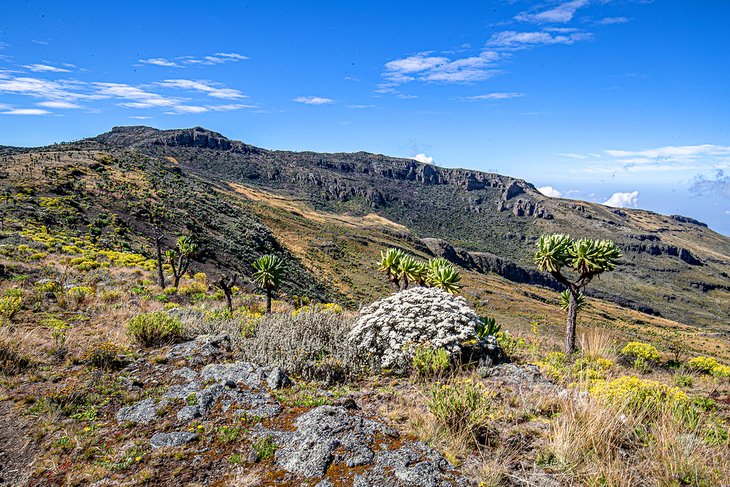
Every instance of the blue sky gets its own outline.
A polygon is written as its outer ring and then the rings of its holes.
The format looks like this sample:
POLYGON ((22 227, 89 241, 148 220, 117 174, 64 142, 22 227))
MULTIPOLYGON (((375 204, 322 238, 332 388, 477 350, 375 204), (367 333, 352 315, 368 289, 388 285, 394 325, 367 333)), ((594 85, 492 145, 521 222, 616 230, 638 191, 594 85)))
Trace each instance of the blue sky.
POLYGON ((43 2, 31 0, 4 5, 0 26, 0 145, 39 145, 96 135, 116 125, 146 124, 160 128, 203 126, 265 148, 326 151, 366 151, 415 158, 441 165, 494 171, 528 180, 550 194, 695 217, 730 236, 730 37, 727 33, 730 5, 727 1, 578 0, 534 2, 509 1, 229 2, 43 2))

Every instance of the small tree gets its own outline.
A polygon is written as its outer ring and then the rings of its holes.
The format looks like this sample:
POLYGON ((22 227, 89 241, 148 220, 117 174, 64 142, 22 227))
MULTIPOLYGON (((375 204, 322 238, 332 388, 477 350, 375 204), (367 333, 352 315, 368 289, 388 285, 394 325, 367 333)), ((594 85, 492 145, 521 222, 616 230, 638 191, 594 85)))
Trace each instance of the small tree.
POLYGON ((451 263, 441 257, 436 259, 432 259, 426 264, 427 272, 427 282, 429 286, 438 288, 455 295, 461 288, 460 284, 461 275, 451 263))
POLYGON ((198 247, 197 245, 190 236, 180 236, 177 241, 175 249, 171 249, 166 252, 168 263, 172 268, 174 281, 173 286, 178 287, 180 279, 187 271, 193 257, 197 251, 198 247))
POLYGON ((541 270, 548 272, 557 280, 566 287, 569 294, 568 298, 565 349, 565 353, 571 353, 575 350, 576 322, 581 292, 590 281, 604 272, 614 270, 621 255, 621 251, 613 241, 585 239, 574 240, 568 235, 554 234, 541 236, 537 244, 538 249, 534 256, 535 262, 541 270), (575 275, 573 281, 562 273, 567 269, 575 275))
POLYGON ((404 256, 399 259, 397 273, 398 278, 401 283, 401 290, 408 289, 410 283, 419 281, 423 267, 416 259, 406 253, 404 256))
POLYGON ((284 262, 282 258, 272 254, 267 254, 256 260, 253 264, 255 271, 252 277, 260 287, 265 290, 267 299, 266 310, 267 314, 271 312, 272 293, 280 284, 282 279, 284 262))
POLYGON ((226 300, 227 308, 231 314, 233 313, 232 296, 233 289, 237 282, 238 275, 236 273, 232 276, 223 275, 213 284, 222 290, 225 296, 226 300))
POLYGON ((385 273, 389 281, 397 291, 400 289, 399 265, 402 258, 406 256, 405 252, 399 249, 394 248, 390 248, 385 251, 381 251, 381 258, 378 264, 379 266, 379 270, 385 273))

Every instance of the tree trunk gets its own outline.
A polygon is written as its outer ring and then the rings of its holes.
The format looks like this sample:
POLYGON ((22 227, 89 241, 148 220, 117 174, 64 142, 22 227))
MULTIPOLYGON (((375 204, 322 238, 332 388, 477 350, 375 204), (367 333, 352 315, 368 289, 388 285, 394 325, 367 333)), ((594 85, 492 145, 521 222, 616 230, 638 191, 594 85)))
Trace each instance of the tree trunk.
POLYGON ((233 308, 232 301, 231 288, 226 288, 228 289, 224 289, 224 293, 226 300, 227 307, 230 313, 233 314, 233 308))
POLYGON ((163 289, 166 287, 165 283, 165 279, 163 270, 162 251, 162 240, 160 236, 156 236, 155 238, 157 258, 158 283, 161 289, 163 289))
POLYGON ((173 287, 177 288, 178 287, 181 276, 176 273, 174 275, 174 282, 173 287))
POLYGON ((569 300, 569 304, 567 312, 566 334, 565 343, 565 353, 570 354, 575 351, 576 331, 576 325, 578 306, 577 296, 578 298, 579 289, 572 287, 569 288, 570 293, 569 300))
POLYGON ((272 303, 272 293, 271 289, 267 288, 266 293, 267 294, 266 311, 267 313, 271 313, 272 303))

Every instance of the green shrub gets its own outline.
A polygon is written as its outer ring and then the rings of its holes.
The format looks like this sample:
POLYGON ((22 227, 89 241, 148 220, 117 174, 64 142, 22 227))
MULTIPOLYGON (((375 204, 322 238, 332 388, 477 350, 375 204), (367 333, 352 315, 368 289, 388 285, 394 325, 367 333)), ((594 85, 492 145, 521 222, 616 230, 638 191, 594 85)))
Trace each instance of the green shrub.
POLYGON ((105 290, 100 293, 99 296, 100 301, 106 304, 109 304, 118 301, 121 297, 121 292, 117 290, 113 290, 105 290))
POLYGON ((92 367, 99 368, 105 370, 113 370, 123 367, 127 362, 126 357, 127 351, 123 348, 108 341, 106 341, 91 347, 85 351, 81 358, 82 362, 92 367))
POLYGON ((491 395, 483 384, 469 379, 457 379, 447 383, 435 384, 431 389, 428 404, 428 409, 435 417, 438 423, 454 435, 461 435, 466 434, 470 435, 479 443, 484 443, 490 417, 491 395))
POLYGON ((183 328, 181 322, 177 319, 162 311, 143 313, 130 319, 127 325, 127 331, 131 337, 145 347, 153 347, 176 341, 181 337, 183 328))
POLYGON ((416 348, 412 361, 412 367, 420 377, 435 377, 443 375, 449 369, 450 363, 450 356, 447 350, 440 348, 433 349, 427 346, 420 346, 416 348))
POLYGON ((691 387, 693 384, 693 379, 691 375, 678 373, 673 376, 673 380, 675 384, 679 387, 691 387))
POLYGON ((77 305, 81 304, 87 300, 90 297, 95 295, 94 289, 88 286, 75 286, 68 289, 67 294, 69 301, 77 305))
POLYGON ((485 317, 481 317, 479 323, 475 329, 476 336, 481 340, 486 338, 489 336, 496 336, 501 330, 501 325, 497 324, 495 318, 485 317))
POLYGON ((252 449, 255 455, 256 461, 264 461, 273 458, 277 450, 277 446, 272 435, 268 435, 265 437, 263 437, 255 441, 252 445, 252 449))
POLYGON ((16 296, 7 296, 0 298, 0 316, 3 322, 9 322, 17 313, 21 309, 23 300, 22 297, 16 296))

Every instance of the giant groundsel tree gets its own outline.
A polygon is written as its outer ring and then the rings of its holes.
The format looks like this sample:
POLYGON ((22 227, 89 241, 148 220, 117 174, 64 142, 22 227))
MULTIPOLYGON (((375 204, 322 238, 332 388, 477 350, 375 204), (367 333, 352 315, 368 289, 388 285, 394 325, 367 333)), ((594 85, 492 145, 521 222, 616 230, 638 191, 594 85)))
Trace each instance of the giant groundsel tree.
POLYGON ((272 254, 267 254, 256 260, 253 264, 255 271, 253 275, 254 280, 266 293, 266 309, 267 313, 271 313, 273 291, 278 288, 282 281, 284 268, 284 260, 276 255, 272 254))
POLYGON ((581 304, 582 291, 593 278, 605 272, 614 270, 622 253, 614 242, 609 240, 573 239, 569 235, 557 234, 541 236, 537 244, 538 249, 534 257, 535 262, 541 270, 549 273, 562 284, 566 286, 568 293, 565 351, 571 354, 575 349, 576 327, 577 312, 581 304))

